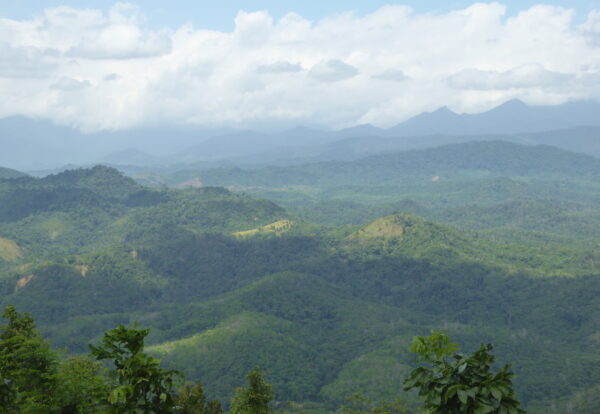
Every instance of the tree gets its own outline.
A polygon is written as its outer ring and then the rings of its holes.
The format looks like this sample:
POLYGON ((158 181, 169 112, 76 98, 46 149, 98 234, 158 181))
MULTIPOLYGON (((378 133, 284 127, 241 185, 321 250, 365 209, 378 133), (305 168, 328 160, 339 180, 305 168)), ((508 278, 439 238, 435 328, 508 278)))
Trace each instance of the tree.
POLYGON ((116 387, 110 392, 108 400, 114 413, 168 413, 175 405, 173 397, 174 393, 175 379, 179 376, 178 372, 161 368, 160 361, 144 353, 144 338, 148 335, 149 330, 137 329, 137 325, 130 329, 122 325, 105 333, 101 345, 97 347, 90 344, 91 353, 97 360, 112 360, 115 368, 110 374, 116 382, 116 387))
POLYGON ((8 414, 13 405, 14 397, 14 393, 10 386, 10 380, 0 377, 0 414, 8 414))
POLYGON ((419 355, 419 360, 428 362, 429 366, 421 366, 413 370, 405 383, 405 390, 417 388, 424 404, 424 413, 430 414, 525 414, 515 397, 512 382, 513 375, 508 364, 494 374, 490 368, 495 358, 491 353, 493 345, 483 345, 471 355, 458 353, 458 346, 445 334, 433 332, 430 337, 414 337, 411 350, 419 355))
POLYGON ((345 399, 345 404, 340 407, 337 411, 337 414, 408 414, 409 411, 405 404, 399 399, 377 403, 367 397, 357 393, 355 393, 345 399))
POLYGON ((100 363, 93 361, 86 357, 71 357, 59 365, 57 376, 57 384, 56 397, 58 404, 61 408, 61 414, 90 413, 106 408, 109 389, 106 379, 105 372, 106 370, 100 363))
POLYGON ((221 404, 219 400, 211 400, 207 405, 206 410, 206 414, 222 414, 225 412, 224 411, 221 404))
POLYGON ((49 344, 43 340, 30 315, 26 313, 19 314, 13 305, 8 305, 1 316, 9 320, 7 324, 0 327, 0 381, 0 397, 4 402, 3 407, 9 412, 36 413, 50 413, 56 410, 53 400, 56 383, 57 357, 51 350, 49 344))
POLYGON ((273 411, 269 404, 274 398, 271 387, 264 379, 262 372, 258 366, 247 374, 248 386, 245 388, 241 387, 237 389, 233 398, 230 413, 233 414, 272 414, 273 411))
POLYGON ((206 404, 206 399, 204 393, 202 384, 198 381, 193 387, 188 384, 185 384, 178 397, 178 402, 179 412, 183 414, 205 414, 207 409, 206 404))

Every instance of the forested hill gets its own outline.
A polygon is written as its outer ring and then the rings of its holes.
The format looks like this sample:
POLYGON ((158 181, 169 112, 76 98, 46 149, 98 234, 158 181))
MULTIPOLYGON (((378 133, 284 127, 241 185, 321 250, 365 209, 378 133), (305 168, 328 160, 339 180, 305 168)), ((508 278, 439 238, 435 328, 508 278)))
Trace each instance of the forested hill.
POLYGON ((448 145, 429 149, 406 151, 388 154, 371 156, 354 161, 340 162, 321 162, 297 166, 279 167, 269 167, 256 170, 226 169, 216 169, 201 171, 183 171, 163 178, 167 184, 174 185, 181 184, 192 177, 198 177, 207 185, 244 186, 320 185, 369 184, 383 185, 417 177, 424 177, 430 179, 434 176, 439 176, 443 179, 473 173, 487 173, 495 176, 506 174, 521 176, 528 176, 542 174, 558 174, 566 176, 577 176, 600 177, 600 160, 588 155, 579 154, 544 145, 528 146, 500 141, 483 141, 448 145))
POLYGON ((12 302, 19 310, 31 312, 53 344, 74 353, 86 352, 88 343, 97 341, 103 332, 119 324, 138 323, 151 328, 150 349, 169 366, 183 370, 190 380, 202 380, 210 397, 226 402, 247 371, 259 363, 272 383, 279 402, 292 400, 317 409, 335 409, 357 391, 379 402, 397 397, 411 402, 415 396, 399 392, 402 380, 416 362, 406 348, 414 335, 443 328, 469 349, 488 341, 496 344, 499 362, 513 362, 519 396, 532 413, 546 413, 577 401, 578 392, 592 392, 600 383, 595 356, 600 289, 597 251, 501 243, 467 230, 441 225, 404 213, 379 218, 363 226, 328 228, 303 222, 271 202, 213 187, 179 190, 145 188, 111 168, 70 171, 42 179, 24 178, 0 181, 0 307, 12 302))
POLYGON ((0 167, 0 179, 6 179, 15 178, 19 177, 26 176, 26 174, 19 172, 19 171, 3 167, 0 167))
POLYGON ((23 177, 9 180, 0 180, 0 227, 4 237, 21 246, 22 256, 44 258, 85 249, 93 249, 133 240, 141 241, 160 238, 162 229, 167 227, 173 232, 184 235, 188 232, 230 232, 251 230, 289 217, 283 209, 272 203, 235 194, 221 188, 204 188, 181 191, 147 189, 114 169, 100 166, 84 170, 72 170, 42 178, 23 177))

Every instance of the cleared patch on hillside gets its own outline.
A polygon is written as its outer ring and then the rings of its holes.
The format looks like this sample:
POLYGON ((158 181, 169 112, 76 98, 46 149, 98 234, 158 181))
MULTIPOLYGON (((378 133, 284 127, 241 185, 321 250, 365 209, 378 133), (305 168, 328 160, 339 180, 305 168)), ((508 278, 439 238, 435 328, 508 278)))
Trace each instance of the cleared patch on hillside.
POLYGON ((9 262, 14 261, 21 257, 21 250, 19 246, 13 241, 9 239, 0 237, 0 259, 4 260, 9 262))
POLYGON ((89 271, 89 266, 85 265, 77 265, 79 266, 75 266, 75 267, 79 272, 82 277, 87 277, 87 275, 89 271))
POLYGON ((269 234, 280 235, 287 232, 293 228, 294 224, 291 220, 280 220, 273 223, 257 228, 249 230, 243 231, 234 232, 233 234, 235 237, 242 238, 254 236, 260 234, 269 234))
POLYGON ((191 179, 180 184, 178 187, 182 188, 189 187, 196 188, 200 188, 204 186, 202 182, 199 177, 194 177, 196 178, 191 179))
POLYGON ((35 275, 34 274, 30 274, 19 279, 18 280, 16 284, 16 290, 18 290, 24 287, 35 278, 35 275))

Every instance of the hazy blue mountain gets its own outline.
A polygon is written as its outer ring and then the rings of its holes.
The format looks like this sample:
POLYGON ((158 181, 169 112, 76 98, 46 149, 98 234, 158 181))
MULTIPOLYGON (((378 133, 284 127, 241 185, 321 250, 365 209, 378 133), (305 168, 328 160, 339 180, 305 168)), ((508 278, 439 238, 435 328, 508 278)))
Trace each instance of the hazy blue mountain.
POLYGON ((166 125, 119 131, 108 131, 86 134, 70 127, 56 125, 48 121, 16 117, 0 119, 0 165, 26 171, 54 169, 66 164, 87 165, 100 162, 112 165, 125 165, 133 167, 165 166, 203 162, 225 161, 240 166, 282 165, 332 159, 353 159, 370 154, 427 147, 471 140, 476 136, 478 140, 499 139, 527 143, 546 143, 572 150, 600 154, 596 130, 591 127, 600 127, 600 104, 596 102, 573 102, 555 106, 529 106, 518 100, 513 100, 481 114, 457 114, 445 107, 430 113, 423 113, 387 130, 381 129, 368 124, 336 131, 329 131, 300 127, 275 133, 265 133, 253 131, 237 131, 233 129, 166 125), (550 136, 529 136, 546 131, 574 128, 578 131, 558 132, 550 136), (574 134, 578 137, 574 142, 570 134, 574 134))
POLYGON ((151 165, 161 163, 163 159, 148 154, 134 148, 129 148, 124 150, 115 152, 107 155, 100 160, 103 164, 126 165, 151 165))
POLYGON ((376 127, 370 124, 364 124, 353 127, 344 129, 337 132, 337 135, 341 138, 350 138, 362 136, 374 136, 383 135, 386 130, 376 127))
POLYGON ((528 145, 549 145, 574 152, 578 152, 600 157, 600 126, 587 126, 541 132, 506 135, 440 135, 394 137, 378 136, 374 135, 353 137, 344 139, 316 148, 312 148, 312 156, 314 160, 349 160, 371 155, 399 151, 430 148, 450 144, 476 141, 505 141, 528 145))
POLYGON ((600 139, 596 139, 600 130, 600 104, 596 102, 573 102, 555 106, 530 106, 518 100, 511 100, 489 111, 478 114, 457 114, 445 107, 430 113, 424 113, 386 130, 367 124, 336 131, 322 131, 301 127, 275 134, 260 134, 247 132, 210 139, 180 154, 183 160, 226 158, 241 167, 252 165, 285 165, 324 160, 352 160, 368 155, 396 151, 427 148, 442 145, 479 140, 501 140, 527 144, 547 144, 570 150, 600 155, 600 139), (558 129, 562 129, 549 134, 545 132, 558 129))
POLYGON ((16 178, 24 176, 26 176, 27 175, 19 171, 7 168, 1 167, 0 168, 0 179, 5 179, 16 178))
POLYGON ((108 131, 86 134, 74 128, 57 125, 47 120, 36 120, 23 117, 0 118, 0 164, 21 170, 39 170, 56 168, 66 164, 84 165, 97 162, 112 153, 126 150, 132 148, 158 156, 167 156, 211 137, 231 132, 232 129, 205 128, 184 126, 169 126, 151 127, 120 131, 108 131))
POLYGON ((570 128, 531 134, 519 134, 512 137, 512 141, 526 144, 544 144, 554 146, 572 151, 589 154, 600 158, 600 127, 596 126, 585 126, 581 127, 570 128))
POLYGON ((174 154, 172 158, 184 162, 191 162, 201 160, 211 160, 249 154, 264 151, 278 145, 277 141, 277 137, 252 131, 241 132, 214 137, 203 142, 174 154))
POLYGON ((320 146, 336 141, 345 136, 343 131, 325 131, 302 127, 298 127, 277 133, 260 133, 253 131, 246 131, 213 137, 197 145, 180 152, 171 157, 171 161, 182 162, 192 162, 202 160, 229 159, 240 164, 264 163, 264 159, 275 160, 281 157, 285 158, 294 157, 296 153, 301 155, 305 153, 313 155, 320 152, 320 146))
POLYGON ((255 169, 228 168, 185 170, 163 175, 160 182, 170 185, 179 185, 197 177, 204 185, 255 187, 266 187, 309 186, 322 188, 334 186, 373 185, 398 185, 423 180, 428 182, 438 175, 443 180, 468 176, 535 176, 540 174, 585 177, 596 180, 600 175, 600 160, 588 155, 575 153, 546 145, 528 146, 502 141, 476 141, 431 148, 374 155, 350 161, 328 161, 286 166, 274 166, 255 169))
POLYGON ((519 100, 511 100, 497 107, 485 112, 477 114, 457 114, 445 107, 432 112, 420 114, 386 131, 385 134, 389 136, 414 136, 439 134, 448 135, 497 135, 538 132, 580 126, 600 126, 600 103, 591 101, 579 102, 569 102, 561 105, 551 106, 529 106, 519 100))

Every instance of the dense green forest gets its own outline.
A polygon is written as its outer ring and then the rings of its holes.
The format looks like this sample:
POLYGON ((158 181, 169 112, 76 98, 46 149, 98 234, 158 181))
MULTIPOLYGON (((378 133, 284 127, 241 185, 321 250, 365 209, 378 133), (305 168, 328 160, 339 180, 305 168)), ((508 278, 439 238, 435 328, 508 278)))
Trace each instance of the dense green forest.
POLYGON ((600 161, 548 147, 528 147, 490 142, 400 154, 373 157, 355 162, 295 167, 289 170, 205 171, 202 183, 231 186, 178 189, 146 187, 108 167, 69 171, 39 179, 25 176, 0 180, 0 306, 14 305, 19 312, 29 312, 53 347, 73 356, 88 354, 88 345, 101 343, 104 333, 120 325, 150 328, 145 350, 162 361, 161 369, 181 371, 189 381, 202 381, 205 393, 228 409, 231 397, 253 367, 260 366, 271 384, 275 405, 320 412, 341 409, 358 394, 373 407, 399 399, 412 408, 420 401, 416 391, 402 391, 402 382, 418 364, 409 348, 414 336, 441 329, 474 353, 481 343, 493 343, 498 364, 512 363, 517 398, 530 413, 596 412, 600 407, 594 396, 600 384, 598 345, 600 338, 600 290, 598 240, 600 213, 597 195, 600 161), (472 163, 476 153, 482 154, 480 163, 472 163))
POLYGON ((193 178, 207 185, 218 185, 270 200, 285 208, 296 217, 328 226, 364 225, 382 216, 408 212, 435 222, 441 222, 487 234, 493 239, 537 246, 548 244, 563 246, 598 246, 598 210, 600 183, 600 160, 588 155, 578 154, 545 145, 530 146, 498 141, 482 141, 448 145, 434 148, 376 155, 353 161, 325 162, 283 167, 269 167, 251 170, 230 169, 186 170, 171 174, 134 176, 141 182, 150 185, 161 183, 171 186, 185 186, 193 178))
MULTIPOLYGON (((190 384, 180 372, 163 368, 160 361, 145 351, 145 339, 149 333, 149 329, 139 329, 135 323, 131 329, 121 325, 104 333, 101 342, 96 345, 89 344, 90 353, 86 356, 60 357, 41 336, 29 313, 20 314, 12 305, 8 305, 2 315, 9 323, 0 327, 0 412, 59 414, 78 413, 119 414, 143 413, 148 414, 224 414, 223 406, 219 400, 207 400, 202 382, 190 384)), ((512 380, 514 376, 508 364, 494 373, 492 366, 495 360, 491 344, 483 345, 471 355, 457 352, 459 348, 447 335, 434 331, 428 336, 415 336, 410 350, 418 355, 418 362, 426 362, 415 368, 403 382, 404 390, 419 389, 420 404, 410 408, 407 403, 398 398, 392 401, 376 402, 357 393, 348 398, 337 410, 341 413, 408 414, 416 410, 436 414, 451 412, 525 414, 516 398, 512 380)), ((276 401, 271 385, 266 382, 262 370, 257 366, 247 374, 247 385, 238 387, 228 405, 230 414, 273 414, 275 406, 282 404, 276 401)), ((289 403, 278 408, 279 413, 304 411, 303 405, 289 403)))

